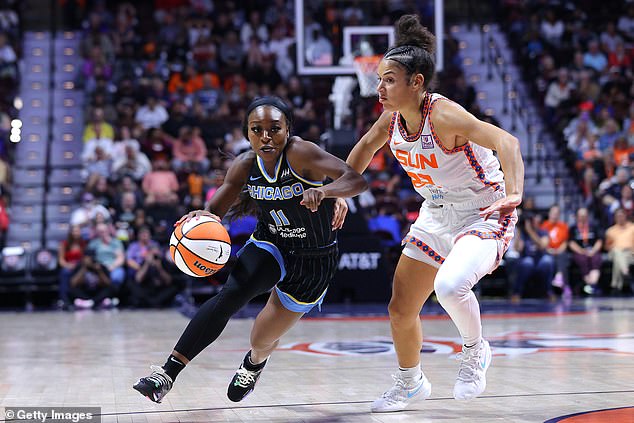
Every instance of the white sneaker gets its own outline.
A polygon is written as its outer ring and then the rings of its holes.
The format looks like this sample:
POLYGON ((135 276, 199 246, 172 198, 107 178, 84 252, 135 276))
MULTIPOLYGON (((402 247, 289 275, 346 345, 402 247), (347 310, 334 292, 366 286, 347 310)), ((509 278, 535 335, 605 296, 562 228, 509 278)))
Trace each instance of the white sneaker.
POLYGON ((392 375, 395 382, 394 385, 379 398, 372 403, 371 408, 371 412, 392 412, 404 410, 413 399, 427 399, 431 394, 431 384, 423 373, 421 377, 417 382, 408 382, 399 375, 392 375))
POLYGON ((470 400, 480 395, 486 389, 486 372, 492 361, 492 355, 489 343, 483 339, 479 344, 470 348, 463 346, 462 353, 457 356, 461 362, 456 383, 454 387, 454 391, 453 395, 456 400, 470 400))

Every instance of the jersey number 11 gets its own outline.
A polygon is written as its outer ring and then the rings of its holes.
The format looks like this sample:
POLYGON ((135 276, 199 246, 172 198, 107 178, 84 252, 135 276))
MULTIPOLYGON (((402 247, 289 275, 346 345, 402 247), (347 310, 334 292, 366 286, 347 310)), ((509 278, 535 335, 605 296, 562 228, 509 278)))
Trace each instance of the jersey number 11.
POLYGON ((291 225, 289 221, 282 210, 272 210, 271 209, 270 214, 275 222, 276 227, 277 226, 284 226, 291 225))

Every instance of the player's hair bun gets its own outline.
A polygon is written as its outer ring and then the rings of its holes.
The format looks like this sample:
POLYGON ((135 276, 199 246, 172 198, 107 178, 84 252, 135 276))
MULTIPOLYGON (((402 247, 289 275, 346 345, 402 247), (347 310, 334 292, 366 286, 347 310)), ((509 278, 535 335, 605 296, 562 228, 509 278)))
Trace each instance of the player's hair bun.
POLYGON ((406 46, 406 45, 419 47, 425 50, 432 55, 435 53, 435 36, 426 28, 421 25, 418 15, 409 14, 401 16, 395 25, 396 31, 396 41, 395 46, 406 46))

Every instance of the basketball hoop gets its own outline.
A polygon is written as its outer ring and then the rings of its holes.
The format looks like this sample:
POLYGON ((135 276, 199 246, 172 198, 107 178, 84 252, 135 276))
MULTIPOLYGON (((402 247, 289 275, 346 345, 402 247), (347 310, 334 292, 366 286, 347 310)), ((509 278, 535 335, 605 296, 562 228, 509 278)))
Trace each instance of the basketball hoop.
POLYGON ((364 97, 371 97, 377 95, 376 88, 378 83, 377 68, 382 56, 378 55, 372 56, 359 56, 354 58, 353 65, 357 78, 360 90, 360 95, 364 97))

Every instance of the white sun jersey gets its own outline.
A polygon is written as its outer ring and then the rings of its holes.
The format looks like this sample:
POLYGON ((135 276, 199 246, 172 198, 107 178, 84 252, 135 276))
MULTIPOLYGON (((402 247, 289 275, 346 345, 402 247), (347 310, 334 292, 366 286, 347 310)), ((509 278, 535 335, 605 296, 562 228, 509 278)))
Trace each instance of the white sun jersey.
POLYGON ((415 134, 409 136, 401 123, 400 112, 394 112, 390 123, 388 143, 395 157, 409 176, 416 191, 427 201, 435 205, 453 204, 461 208, 486 207, 505 195, 505 189, 503 175, 498 161, 491 150, 469 141, 463 146, 450 150, 446 149, 436 134, 430 118, 433 107, 439 101, 450 101, 441 94, 427 93, 423 101, 421 125, 415 134))

